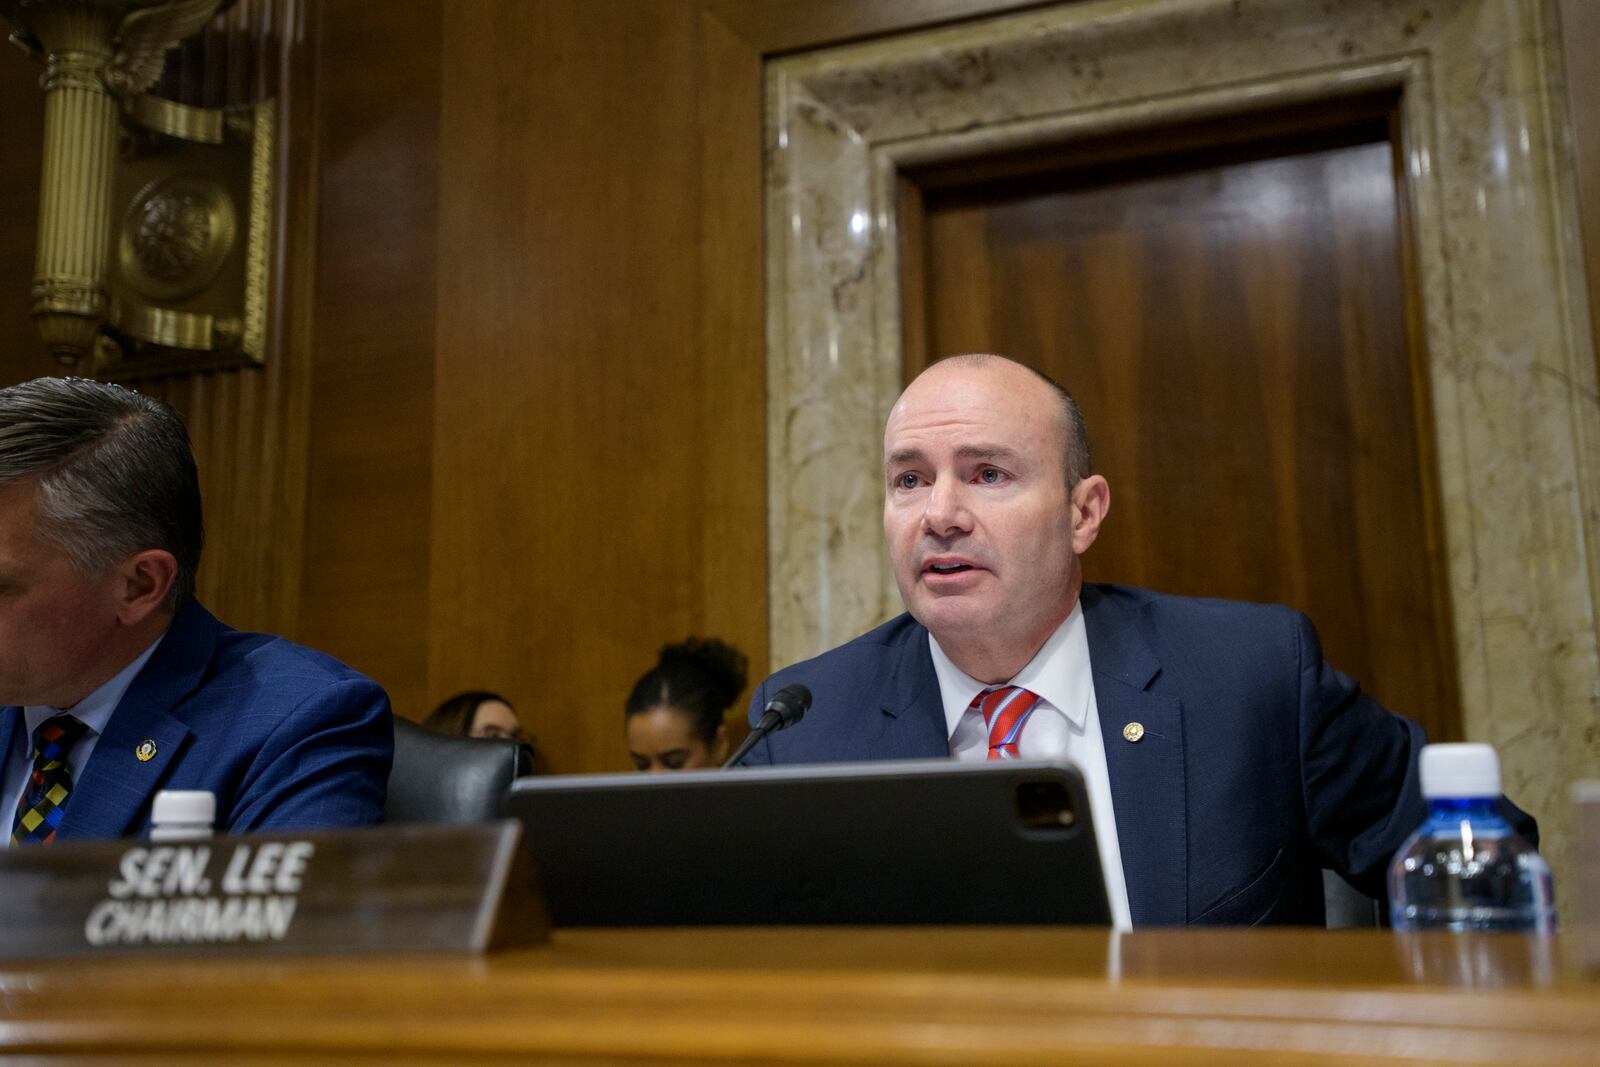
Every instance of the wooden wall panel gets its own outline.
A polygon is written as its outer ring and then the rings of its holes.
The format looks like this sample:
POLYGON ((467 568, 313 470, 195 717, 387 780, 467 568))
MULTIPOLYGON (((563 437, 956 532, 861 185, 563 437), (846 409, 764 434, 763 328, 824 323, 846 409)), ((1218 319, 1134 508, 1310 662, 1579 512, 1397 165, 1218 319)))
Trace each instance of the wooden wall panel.
POLYGON ((700 355, 699 128, 696 12, 676 3, 480 2, 458 6, 444 28, 436 411, 429 665, 436 692, 474 686, 502 688, 525 713, 556 771, 625 767, 620 708, 634 677, 652 664, 655 647, 705 628, 705 585, 724 582, 761 600, 761 576, 705 572, 702 513, 706 487, 760 501, 760 485, 728 485, 708 447, 704 394, 718 385, 700 355))
POLYGON ((414 718, 424 715, 434 697, 427 684, 428 579, 430 562, 431 491, 439 145, 440 4, 432 2, 398 5, 365 1, 319 5, 317 91, 320 104, 316 147, 319 163, 315 287, 312 301, 314 362, 306 514, 306 566, 297 633, 301 639, 349 662, 386 685, 398 713, 414 718))
MULTIPOLYGON (((706 632, 734 639, 749 658, 755 684, 768 660, 765 359, 765 308, 762 272, 764 209, 758 190, 763 188, 762 56, 713 17, 700 18, 702 75, 700 125, 701 211, 700 352, 706 383, 698 398, 708 476, 696 480, 701 530, 699 591, 704 600, 702 627, 706 632)), ((745 735, 741 702, 729 726, 736 745, 745 735)))

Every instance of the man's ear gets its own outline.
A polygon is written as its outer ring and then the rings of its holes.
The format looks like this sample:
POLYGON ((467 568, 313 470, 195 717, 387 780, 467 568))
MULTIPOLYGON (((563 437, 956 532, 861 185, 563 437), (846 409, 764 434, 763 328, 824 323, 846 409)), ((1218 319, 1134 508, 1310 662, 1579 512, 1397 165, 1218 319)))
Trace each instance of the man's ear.
POLYGON ((718 726, 712 740, 711 751, 712 762, 719 765, 728 758, 730 745, 727 727, 723 724, 718 726))
POLYGON ((118 611, 118 621, 127 627, 137 625, 164 608, 177 574, 177 563, 172 553, 161 549, 148 549, 131 556, 116 568, 118 611))
POLYGON ((1103 476, 1091 475, 1078 483, 1072 491, 1072 548, 1074 555, 1081 556, 1086 552, 1096 539, 1101 525, 1109 511, 1109 484, 1103 476))

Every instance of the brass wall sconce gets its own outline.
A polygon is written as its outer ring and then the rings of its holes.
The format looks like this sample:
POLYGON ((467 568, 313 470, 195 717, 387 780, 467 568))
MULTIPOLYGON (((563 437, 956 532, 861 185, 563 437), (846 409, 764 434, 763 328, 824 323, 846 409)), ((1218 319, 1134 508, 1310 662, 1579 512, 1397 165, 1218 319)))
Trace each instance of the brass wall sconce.
POLYGON ((123 379, 263 361, 275 134, 275 104, 269 100, 246 108, 203 109, 147 95, 162 72, 167 49, 203 28, 230 0, 0 0, 0 10, 14 25, 11 40, 44 65, 45 127, 39 239, 32 293, 32 313, 46 347, 65 365, 90 366, 98 377, 123 379))

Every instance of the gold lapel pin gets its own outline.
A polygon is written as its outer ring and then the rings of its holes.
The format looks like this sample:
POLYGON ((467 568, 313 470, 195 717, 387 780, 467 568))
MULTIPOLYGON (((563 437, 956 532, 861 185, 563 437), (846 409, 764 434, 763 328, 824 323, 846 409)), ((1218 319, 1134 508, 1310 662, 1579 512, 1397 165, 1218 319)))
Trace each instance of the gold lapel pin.
POLYGON ((147 762, 154 758, 157 753, 157 747, 154 741, 150 739, 146 739, 139 744, 135 749, 136 758, 141 762, 147 762))
POLYGON ((1137 722, 1129 722, 1123 729, 1122 734, 1125 740, 1131 743, 1136 743, 1144 736, 1145 730, 1141 723, 1137 722))

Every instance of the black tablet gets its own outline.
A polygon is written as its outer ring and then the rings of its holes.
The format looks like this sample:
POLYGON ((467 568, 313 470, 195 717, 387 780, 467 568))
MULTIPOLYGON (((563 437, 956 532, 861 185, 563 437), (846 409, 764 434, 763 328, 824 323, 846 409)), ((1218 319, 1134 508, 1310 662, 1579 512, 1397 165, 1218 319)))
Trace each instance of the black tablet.
POLYGON ((934 760, 640 774, 539 777, 516 780, 506 799, 505 813, 521 820, 556 926, 855 924, 1109 924, 1110 916, 1087 795, 1080 773, 1072 764, 1040 761, 965 762, 934 760))

